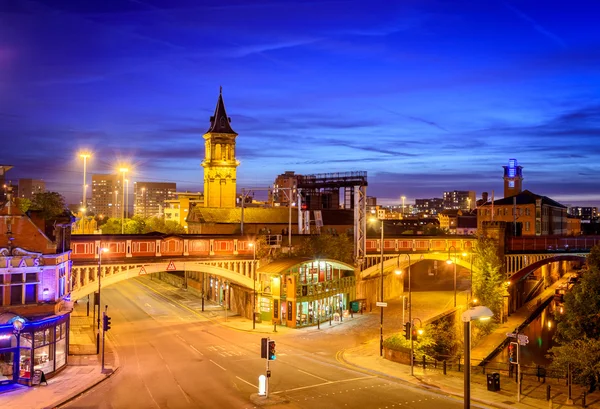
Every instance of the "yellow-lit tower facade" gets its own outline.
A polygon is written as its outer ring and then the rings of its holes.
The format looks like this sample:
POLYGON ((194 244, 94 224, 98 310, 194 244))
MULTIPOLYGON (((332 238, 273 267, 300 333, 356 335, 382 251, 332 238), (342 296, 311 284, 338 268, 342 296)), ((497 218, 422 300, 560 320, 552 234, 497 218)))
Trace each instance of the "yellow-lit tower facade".
POLYGON ((239 163, 235 157, 235 150, 237 133, 230 126, 231 119, 227 116, 223 100, 221 88, 214 115, 210 118, 211 126, 203 136, 205 143, 205 158, 202 164, 204 171, 204 207, 223 208, 234 208, 236 204, 236 174, 239 163))

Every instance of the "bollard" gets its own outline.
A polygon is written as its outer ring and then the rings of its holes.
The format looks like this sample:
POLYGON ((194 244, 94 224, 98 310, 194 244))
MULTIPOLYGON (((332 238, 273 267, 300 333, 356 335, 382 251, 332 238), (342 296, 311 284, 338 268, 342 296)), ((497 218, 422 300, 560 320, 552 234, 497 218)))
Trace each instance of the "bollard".
POLYGON ((332 326, 332 318, 333 314, 330 315, 329 325, 332 326))
POLYGON ((551 385, 547 385, 546 390, 546 400, 549 401, 550 401, 551 397, 551 385))
POLYGON ((422 358, 422 362, 423 370, 427 369, 426 368, 426 357, 424 354, 422 358))
POLYGON ((443 362, 443 374, 446 375, 447 373, 447 362, 445 359, 443 362))
POLYGON ((585 408, 587 407, 586 402, 586 397, 587 393, 584 391, 582 394, 582 407, 585 408))
POLYGON ((276 325, 277 327, 277 325, 276 321, 272 322, 274 323, 274 331, 272 332, 277 332, 276 325))

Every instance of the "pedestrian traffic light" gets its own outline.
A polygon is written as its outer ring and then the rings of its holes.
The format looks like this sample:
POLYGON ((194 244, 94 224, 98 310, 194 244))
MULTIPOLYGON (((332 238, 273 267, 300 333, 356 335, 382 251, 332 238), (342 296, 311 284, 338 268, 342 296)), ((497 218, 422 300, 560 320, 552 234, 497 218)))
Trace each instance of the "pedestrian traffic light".
POLYGON ((275 360, 276 358, 276 346, 275 341, 271 341, 268 341, 268 360, 275 360))
POLYGON ((411 324, 410 322, 406 322, 404 325, 404 332, 405 338, 406 340, 410 340, 411 328, 411 324))
POLYGON ((111 329, 111 317, 105 314, 103 317, 103 331, 107 331, 111 329))
POLYGON ((261 338, 261 358, 267 359, 268 357, 268 338, 261 338))

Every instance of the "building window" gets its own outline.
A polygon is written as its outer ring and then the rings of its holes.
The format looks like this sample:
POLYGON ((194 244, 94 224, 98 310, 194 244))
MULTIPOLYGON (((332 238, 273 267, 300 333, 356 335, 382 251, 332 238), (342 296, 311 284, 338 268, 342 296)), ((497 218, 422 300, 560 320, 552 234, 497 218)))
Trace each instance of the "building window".
POLYGON ((530 222, 528 221, 526 222, 525 223, 525 231, 530 231, 530 222))

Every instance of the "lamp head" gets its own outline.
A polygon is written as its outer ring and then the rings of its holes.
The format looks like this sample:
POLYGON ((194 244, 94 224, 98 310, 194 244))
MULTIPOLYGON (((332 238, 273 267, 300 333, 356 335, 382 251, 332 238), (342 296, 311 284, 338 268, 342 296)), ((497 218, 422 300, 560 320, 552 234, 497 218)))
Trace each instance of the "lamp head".
POLYGON ((447 259, 446 262, 446 263, 450 265, 454 263, 453 262, 451 259, 447 259))
POLYGON ((398 269, 393 272, 397 275, 402 275, 403 273, 403 271, 398 269))
POLYGON ((465 311, 462 315, 462 322, 469 322, 475 320, 487 320, 493 317, 493 313, 488 307, 484 306, 476 306, 465 311))

